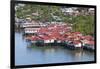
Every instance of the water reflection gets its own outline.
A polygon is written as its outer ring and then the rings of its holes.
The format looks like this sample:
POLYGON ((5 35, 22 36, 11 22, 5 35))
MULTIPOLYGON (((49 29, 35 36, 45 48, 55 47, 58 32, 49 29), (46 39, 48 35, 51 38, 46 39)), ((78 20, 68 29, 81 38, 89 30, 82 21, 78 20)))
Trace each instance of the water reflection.
POLYGON ((15 34, 15 64, 18 65, 22 65, 39 64, 54 63, 58 63, 71 62, 86 61, 94 61, 94 53, 93 53, 86 51, 78 50, 80 51, 70 50, 59 46, 57 47, 38 47, 28 48, 27 46, 28 44, 22 35, 22 33, 18 32, 16 33, 15 34))

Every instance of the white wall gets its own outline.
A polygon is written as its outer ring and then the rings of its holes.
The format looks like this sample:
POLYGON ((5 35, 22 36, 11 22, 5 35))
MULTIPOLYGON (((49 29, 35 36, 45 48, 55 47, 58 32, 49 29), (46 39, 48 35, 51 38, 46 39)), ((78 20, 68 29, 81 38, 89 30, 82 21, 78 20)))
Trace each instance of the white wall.
MULTIPOLYGON (((10 64, 10 0, 1 0, 0 5, 0 69, 11 69, 9 68, 10 64)), ((77 65, 62 66, 48 67, 44 67, 40 68, 40 67, 36 69, 55 69, 53 68, 60 69, 65 69, 63 68, 68 69, 96 69, 100 68, 99 63, 100 65, 100 42, 99 44, 100 38, 100 1, 98 0, 33 0, 35 1, 39 1, 48 2, 46 1, 51 2, 65 3, 80 4, 84 4, 93 5, 97 5, 97 13, 98 11, 97 16, 97 23, 98 23, 97 25, 98 29, 97 27, 98 36, 97 41, 98 39, 97 50, 97 64, 91 64, 77 65)), ((31 69, 33 68, 28 68, 31 69)))

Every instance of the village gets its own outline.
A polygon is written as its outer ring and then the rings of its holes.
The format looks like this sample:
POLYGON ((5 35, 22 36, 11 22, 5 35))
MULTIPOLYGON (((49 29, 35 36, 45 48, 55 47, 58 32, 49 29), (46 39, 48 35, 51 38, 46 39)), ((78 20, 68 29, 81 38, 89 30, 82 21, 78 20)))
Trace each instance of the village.
POLYGON ((78 7, 53 5, 49 5, 25 4, 16 4, 15 7, 15 21, 14 25, 15 37, 15 55, 16 65, 31 64, 40 64, 59 63, 63 63, 68 62, 66 63, 73 62, 80 62, 89 61, 93 61, 96 59, 94 58, 96 45, 95 44, 95 10, 94 8, 86 7, 78 7))
POLYGON ((23 23, 22 22, 21 27, 23 30, 23 35, 25 36, 25 40, 29 42, 30 44, 30 46, 29 47, 33 45, 37 46, 41 46, 39 47, 44 46, 62 46, 69 49, 75 49, 73 50, 83 49, 91 51, 94 51, 95 47, 94 42, 94 38, 90 35, 84 35, 80 32, 76 31, 77 32, 73 32, 72 28, 72 24, 65 23, 61 22, 54 22, 48 23, 50 22, 46 23, 38 23, 32 22, 34 23, 23 23))
MULTIPOLYGON (((95 44, 94 37, 91 35, 85 35, 82 33, 78 31, 72 31, 74 30, 72 26, 74 25, 71 23, 67 23, 62 21, 61 18, 60 18, 57 16, 53 15, 53 13, 50 13, 50 17, 51 15, 54 20, 53 22, 52 20, 47 22, 48 21, 41 21, 37 20, 39 21, 33 19, 33 21, 30 17, 30 15, 27 15, 26 21, 25 19, 20 19, 16 18, 18 16, 14 15, 16 16, 15 18, 16 23, 15 24, 15 29, 16 27, 22 29, 23 31, 23 35, 25 36, 25 40, 28 41, 28 44, 29 42, 31 47, 32 45, 39 46, 64 46, 66 48, 78 50, 76 49, 85 49, 90 51, 94 51, 95 49, 95 44)), ((78 8, 74 8, 74 7, 72 8, 61 8, 62 13, 66 16, 70 16, 77 17, 81 15, 81 16, 85 15, 86 16, 90 15, 94 15, 94 9, 90 8, 89 10, 88 8, 88 12, 86 12, 87 8, 86 10, 82 10, 81 14, 78 10, 75 10, 78 8)), ((30 14, 33 16, 31 17, 35 17, 39 16, 38 12, 30 14)), ((71 17, 70 19, 72 19, 71 17)))

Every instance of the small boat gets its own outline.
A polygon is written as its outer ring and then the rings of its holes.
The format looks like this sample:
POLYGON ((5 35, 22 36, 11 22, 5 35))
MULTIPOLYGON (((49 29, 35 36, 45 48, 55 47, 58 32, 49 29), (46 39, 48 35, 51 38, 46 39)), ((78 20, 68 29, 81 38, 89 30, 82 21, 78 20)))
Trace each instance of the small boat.
POLYGON ((86 43, 83 47, 84 50, 93 51, 95 50, 94 45, 87 44, 86 43))
POLYGON ((84 44, 83 47, 84 50, 93 51, 95 50, 95 45, 94 47, 95 43, 93 40, 89 40, 91 41, 86 41, 88 42, 84 44))
POLYGON ((74 41, 72 42, 70 41, 66 43, 66 46, 67 48, 77 50, 78 49, 82 49, 82 45, 80 41, 74 41))

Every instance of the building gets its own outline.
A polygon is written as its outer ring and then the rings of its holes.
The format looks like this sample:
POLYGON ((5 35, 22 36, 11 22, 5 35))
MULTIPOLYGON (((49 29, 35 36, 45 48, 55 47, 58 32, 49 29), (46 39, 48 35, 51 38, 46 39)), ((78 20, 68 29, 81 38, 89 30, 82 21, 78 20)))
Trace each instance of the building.
POLYGON ((61 8, 61 10, 64 14, 65 15, 71 15, 78 16, 80 14, 76 7, 69 7, 67 8, 61 8))

